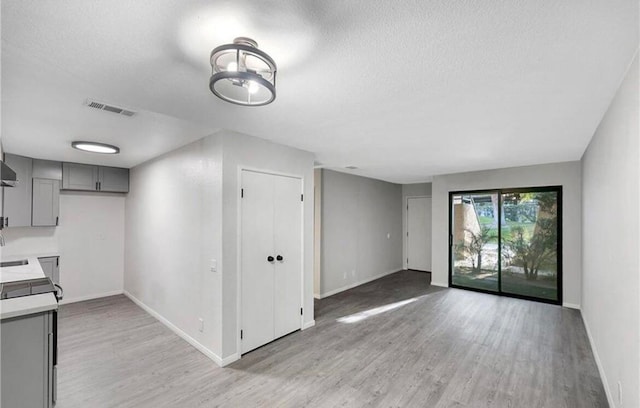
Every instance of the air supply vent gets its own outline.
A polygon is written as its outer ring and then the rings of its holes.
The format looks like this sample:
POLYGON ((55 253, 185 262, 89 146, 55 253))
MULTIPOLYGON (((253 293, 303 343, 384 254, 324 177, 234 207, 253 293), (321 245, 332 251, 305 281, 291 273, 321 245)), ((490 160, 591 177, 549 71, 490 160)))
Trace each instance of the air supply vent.
POLYGON ((88 99, 84 102, 86 106, 96 109, 110 112, 130 117, 135 115, 137 112, 123 108, 111 105, 93 100, 88 99))
POLYGON ((358 167, 354 166, 347 166, 344 168, 352 170, 358 169, 358 167))

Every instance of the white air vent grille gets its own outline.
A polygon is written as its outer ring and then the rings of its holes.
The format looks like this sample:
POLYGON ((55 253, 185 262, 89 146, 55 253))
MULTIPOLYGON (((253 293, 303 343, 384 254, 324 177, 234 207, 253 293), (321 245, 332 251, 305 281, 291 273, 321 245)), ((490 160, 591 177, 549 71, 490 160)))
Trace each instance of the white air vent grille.
POLYGON ((89 99, 85 101, 85 105, 92 108, 96 109, 110 112, 130 117, 136 114, 134 111, 123 108, 92 100, 89 99))
POLYGON ((358 167, 354 166, 347 166, 344 168, 352 170, 358 169, 358 167))

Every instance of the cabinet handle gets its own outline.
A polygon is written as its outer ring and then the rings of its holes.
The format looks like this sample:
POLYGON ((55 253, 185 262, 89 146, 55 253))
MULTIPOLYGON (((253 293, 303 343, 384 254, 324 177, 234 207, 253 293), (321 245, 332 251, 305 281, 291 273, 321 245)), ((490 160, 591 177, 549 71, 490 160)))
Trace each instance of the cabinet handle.
POLYGON ((284 259, 281 255, 277 255, 276 258, 277 261, 283 261, 284 259))
POLYGON ((56 224, 54 225, 58 226, 59 224, 59 216, 57 216, 56 219, 56 224))
POLYGON ((101 190, 101 182, 99 182, 98 185, 99 190, 101 190))
POLYGON ((95 186, 95 190, 98 191, 99 190, 98 183, 96 180, 95 186))
POLYGON ((5 217, 5 227, 8 227, 9 225, 9 217, 5 217))
POLYGON ((268 256, 267 259, 268 262, 272 262, 274 261, 274 257, 272 256, 268 256))

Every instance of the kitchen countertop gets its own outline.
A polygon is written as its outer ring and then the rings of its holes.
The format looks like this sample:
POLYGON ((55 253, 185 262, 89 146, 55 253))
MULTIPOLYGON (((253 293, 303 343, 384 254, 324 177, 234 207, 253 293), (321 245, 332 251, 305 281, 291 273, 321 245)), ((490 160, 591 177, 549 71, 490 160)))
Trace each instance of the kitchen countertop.
MULTIPOLYGON (((27 296, 17 298, 0 300, 0 319, 4 319, 58 309, 58 304, 55 296, 52 292, 44 294, 27 296)), ((45 275, 39 263, 38 258, 53 256, 59 256, 56 254, 31 254, 29 255, 19 255, 2 257, 1 261, 12 261, 16 260, 27 259, 29 263, 24 265, 0 268, 0 283, 30 279, 43 278, 45 275)))

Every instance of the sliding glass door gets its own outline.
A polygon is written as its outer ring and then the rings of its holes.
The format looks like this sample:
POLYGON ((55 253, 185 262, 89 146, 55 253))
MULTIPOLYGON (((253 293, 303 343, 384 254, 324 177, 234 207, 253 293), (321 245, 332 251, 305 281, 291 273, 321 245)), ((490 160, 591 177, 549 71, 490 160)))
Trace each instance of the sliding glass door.
POLYGON ((561 303, 561 224, 562 190, 560 186, 539 188, 509 189, 450 193, 450 286, 554 303, 561 303))

